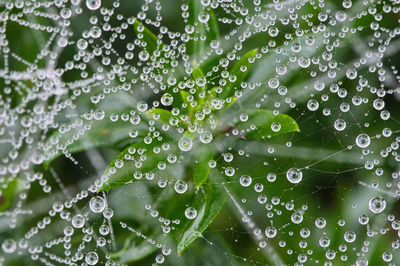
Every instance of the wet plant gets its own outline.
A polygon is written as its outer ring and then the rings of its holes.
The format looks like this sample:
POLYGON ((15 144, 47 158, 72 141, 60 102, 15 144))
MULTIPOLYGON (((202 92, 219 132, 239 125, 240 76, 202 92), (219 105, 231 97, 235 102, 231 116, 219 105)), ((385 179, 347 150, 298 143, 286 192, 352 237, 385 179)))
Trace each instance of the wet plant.
POLYGON ((131 1, 78 0, 30 1, 0 1, 0 223, 1 263, 7 265, 43 264, 48 265, 118 265, 122 264, 213 265, 299 265, 308 264, 395 265, 400 259, 398 254, 400 225, 397 204, 399 193, 399 76, 399 5, 398 1, 346 0, 338 2, 326 0, 252 1, 243 0, 131 1))

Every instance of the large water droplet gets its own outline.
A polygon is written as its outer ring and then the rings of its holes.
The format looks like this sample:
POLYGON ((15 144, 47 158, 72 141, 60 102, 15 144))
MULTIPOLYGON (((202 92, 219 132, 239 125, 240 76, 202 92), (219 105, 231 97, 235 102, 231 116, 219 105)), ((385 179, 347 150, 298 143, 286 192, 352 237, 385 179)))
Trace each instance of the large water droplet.
POLYGON ((338 119, 336 120, 335 120, 334 124, 334 128, 338 131, 343 131, 346 127, 346 122, 342 119, 338 119))
POLYGON ((88 9, 92 10, 96 10, 100 8, 101 4, 101 0, 86 0, 86 5, 88 9))
POLYGON ((165 106, 169 106, 173 103, 173 99, 174 99, 172 95, 169 93, 164 93, 162 97, 161 98, 161 103, 165 106))
POLYGON ((1 245, 2 249, 5 253, 9 254, 13 253, 16 249, 17 246, 15 240, 11 239, 7 239, 3 241, 1 245))
POLYGON ((99 258, 97 253, 93 251, 88 253, 87 253, 85 257, 85 260, 88 265, 96 265, 98 261, 99 258))
POLYGON ((186 192, 188 188, 188 187, 187 183, 182 180, 178 180, 175 184, 174 187, 175 191, 179 194, 182 194, 186 192))
POLYGON ((210 18, 209 13, 205 12, 201 12, 198 16, 198 20, 202 23, 207 23, 209 19, 210 18))
POLYGON ((206 131, 201 134, 200 135, 200 141, 203 143, 207 144, 211 142, 213 138, 213 136, 211 132, 207 131, 206 131))
POLYGON ((386 201, 381 197, 373 197, 375 198, 371 198, 368 205, 371 212, 372 211, 374 213, 379 213, 383 211, 386 207, 386 201))
POLYGON ((192 207, 188 207, 185 211, 185 216, 186 218, 192 220, 190 219, 194 219, 197 215, 197 211, 196 209, 192 207))
POLYGON ((361 148, 365 148, 369 146, 370 144, 370 137, 366 134, 361 134, 357 136, 356 141, 357 146, 359 146, 361 148))
POLYGON ((185 151, 186 152, 192 149, 193 143, 191 139, 185 136, 181 138, 178 143, 179 148, 181 151, 185 151))
POLYGON ((300 169, 296 168, 290 168, 287 172, 286 174, 288 181, 295 184, 301 182, 303 174, 302 173, 300 169))
POLYGON ((102 213, 106 206, 106 202, 105 202, 104 198, 100 197, 101 196, 96 196, 91 199, 89 205, 92 212, 97 213, 102 213))
POLYGON ((82 228, 84 226, 85 222, 85 217, 84 219, 83 215, 79 214, 77 215, 75 215, 72 219, 72 226, 76 228, 82 228))
POLYGON ((246 187, 250 186, 252 182, 252 178, 250 176, 246 175, 242 175, 240 178, 240 184, 245 187, 246 187))

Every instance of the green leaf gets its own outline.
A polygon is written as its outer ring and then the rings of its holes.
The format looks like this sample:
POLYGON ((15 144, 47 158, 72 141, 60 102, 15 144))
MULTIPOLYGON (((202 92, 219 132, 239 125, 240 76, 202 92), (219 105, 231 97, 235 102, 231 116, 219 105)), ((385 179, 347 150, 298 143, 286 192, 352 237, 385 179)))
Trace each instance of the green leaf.
POLYGON ((170 119, 175 116, 168 110, 159 108, 154 108, 156 109, 152 109, 146 112, 146 115, 148 119, 153 119, 161 122, 166 124, 170 124, 170 119))
POLYGON ((185 227, 184 233, 182 235, 180 239, 177 247, 178 255, 182 254, 184 250, 188 248, 208 227, 213 221, 219 213, 224 205, 228 196, 227 194, 214 184, 209 184, 205 187, 204 192, 202 190, 198 192, 194 200, 197 204, 197 217, 193 220, 189 220, 185 227))
POLYGON ((118 260, 119 263, 127 263, 137 261, 142 259, 153 253, 153 252, 157 250, 157 246, 153 244, 153 245, 148 242, 149 241, 144 240, 139 243, 135 242, 133 238, 129 238, 125 243, 123 249, 116 253, 114 253, 110 254, 111 258, 115 260, 118 260))
POLYGON ((146 112, 146 117, 149 119, 153 119, 162 123, 167 124, 174 127, 185 127, 185 123, 179 117, 175 116, 168 110, 159 108, 155 108, 146 112), (177 124, 175 126, 174 122, 175 124, 177 120, 177 124), (175 119, 175 123, 173 120, 173 119, 175 119))
POLYGON ((149 173, 153 173, 158 169, 156 165, 162 161, 166 161, 167 155, 175 151, 175 145, 170 145, 170 150, 164 150, 160 145, 170 143, 169 140, 164 137, 161 141, 155 138, 148 145, 144 141, 140 142, 134 143, 129 146, 123 151, 113 160, 105 171, 104 176, 108 176, 108 181, 103 184, 99 189, 99 191, 107 191, 111 189, 120 187, 127 184, 137 181, 138 179, 134 177, 135 172, 141 174, 141 178, 145 178, 145 175, 149 173), (155 147, 160 148, 156 153, 154 149, 155 147))
POLYGON ((205 9, 199 0, 188 0, 189 14, 188 24, 194 26, 194 31, 191 35, 191 38, 197 38, 197 40, 190 40, 188 44, 188 55, 194 55, 198 58, 204 53, 207 48, 209 43, 213 40, 219 40, 219 29, 217 20, 214 13, 212 9, 209 10, 205 9), (199 15, 204 14, 208 14, 209 18, 207 22, 203 23, 199 21, 199 15), (206 37, 204 41, 200 40, 201 35, 206 37))
POLYGON ((154 52, 154 51, 159 50, 161 51, 164 45, 161 40, 159 40, 157 36, 146 27, 136 18, 134 18, 134 24, 133 24, 135 32, 137 35, 142 34, 143 36, 142 40, 147 44, 144 48, 151 56, 154 52))
MULTIPOLYGON (((154 54, 155 51, 159 51, 158 58, 165 58, 167 63, 162 64, 164 69, 171 69, 170 59, 166 57, 166 52, 162 49, 165 45, 157 36, 146 27, 135 17, 134 26, 135 33, 139 36, 143 35, 142 40, 147 44, 144 48, 149 54, 150 56, 154 54)), ((172 94, 174 98, 174 106, 178 106, 179 109, 179 105, 182 101, 179 93, 174 93, 173 86, 167 86, 166 92, 168 92, 172 94)), ((155 68, 155 72, 162 74, 162 68, 155 68)), ((179 65, 173 69, 175 69, 175 73, 179 73, 180 66, 179 65)))
POLYGON ((180 90, 180 94, 183 101, 185 103, 189 106, 187 107, 190 107, 190 100, 189 102, 188 98, 191 94, 189 92, 182 90, 180 90))
POLYGON ((46 170, 52 162, 57 158, 63 155, 63 151, 56 146, 62 145, 66 145, 66 150, 70 153, 76 153, 93 148, 107 146, 111 146, 123 140, 130 138, 129 134, 130 130, 138 130, 138 136, 143 136, 148 132, 143 123, 134 126, 128 121, 123 121, 121 118, 114 122, 109 119, 106 116, 104 119, 98 120, 93 119, 89 120, 82 118, 77 119, 65 125, 66 131, 62 133, 59 130, 53 133, 47 140, 46 147, 50 147, 44 153, 46 159, 43 164, 46 170))
POLYGON ((241 83, 245 81, 250 72, 250 67, 255 64, 254 63, 250 63, 249 59, 255 56, 258 50, 259 49, 254 49, 249 51, 245 54, 235 63, 230 71, 230 75, 235 75, 237 79, 233 82, 228 82, 227 84, 220 95, 220 97, 224 98, 228 97, 233 96, 235 89, 240 89, 241 87, 240 88, 241 83), (244 71, 242 70, 245 69, 244 71))
POLYGON ((203 145, 203 147, 198 147, 200 150, 199 154, 195 157, 195 159, 193 167, 193 178, 194 186, 195 184, 197 190, 207 181, 209 174, 210 170, 209 161, 213 159, 214 155, 214 151, 208 146, 210 145, 203 145))
POLYGON ((17 193, 18 189, 18 179, 16 178, 10 179, 12 178, 6 178, 1 182, 0 183, 0 212, 2 212, 8 209, 12 202, 16 193, 17 193))
POLYGON ((242 112, 248 115, 248 120, 245 122, 238 122, 236 126, 239 130, 244 130, 244 136, 248 139, 259 139, 271 137, 293 132, 299 132, 300 130, 297 123, 294 119, 289 116, 285 114, 280 114, 276 115, 270 110, 257 109, 253 109, 242 112), (273 125, 280 126, 280 130, 275 130, 278 129, 273 125), (251 130, 251 126, 255 126, 255 130, 251 130), (246 130, 250 129, 249 131, 246 130))
POLYGON ((204 85, 200 87, 198 86, 196 81, 200 79, 205 79, 205 76, 201 68, 199 67, 198 67, 194 69, 192 75, 193 80, 196 82, 197 94, 204 90, 206 86, 207 85, 204 85))
POLYGON ((196 86, 196 96, 197 106, 196 110, 197 110, 201 109, 206 98, 206 94, 207 84, 204 73, 200 67, 196 67, 198 68, 195 68, 192 74, 192 77, 195 83, 196 83, 195 88, 196 86), (204 84, 203 86, 199 86, 198 83, 204 82, 204 84))

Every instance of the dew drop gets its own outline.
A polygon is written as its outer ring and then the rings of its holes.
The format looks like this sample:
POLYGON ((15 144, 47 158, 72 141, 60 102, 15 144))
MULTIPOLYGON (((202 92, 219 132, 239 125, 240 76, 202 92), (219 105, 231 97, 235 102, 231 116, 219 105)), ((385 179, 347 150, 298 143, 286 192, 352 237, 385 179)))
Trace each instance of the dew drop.
POLYGON ((185 136, 183 137, 179 140, 178 145, 180 150, 186 152, 191 150, 193 145, 193 144, 192 140, 188 137, 185 136))
POLYGON ((206 144, 210 143, 213 139, 213 137, 212 133, 208 131, 204 131, 201 135, 200 133, 200 140, 201 142, 206 144))
POLYGON ((357 136, 356 141, 357 146, 361 148, 365 148, 369 146, 370 144, 370 137, 366 134, 361 134, 357 136))
POLYGON ((77 215, 75 215, 72 219, 72 226, 76 228, 82 228, 84 226, 85 222, 85 217, 84 219, 83 215, 79 214, 77 215))
POLYGON ((291 168, 287 171, 286 176, 288 180, 288 181, 294 184, 301 182, 302 178, 303 175, 301 170, 297 168, 291 168))
POLYGON ((307 104, 308 109, 311 111, 315 111, 319 108, 319 104, 318 101, 317 101, 314 99, 310 99, 307 104))
POLYGON ((162 97, 161 98, 161 103, 165 106, 169 106, 173 103, 173 99, 174 99, 172 95, 169 93, 164 93, 162 97))
POLYGON ((336 120, 335 120, 334 124, 334 128, 338 131, 343 131, 346 127, 346 122, 342 119, 338 119, 336 120))
POLYGON ((299 57, 298 61, 298 65, 302 68, 306 68, 310 66, 311 62, 309 58, 305 56, 300 56, 302 57, 299 57))
POLYGON ((182 194, 186 192, 188 188, 188 187, 187 183, 182 180, 178 180, 175 184, 174 187, 175 191, 179 194, 182 194))
POLYGON ((378 197, 371 198, 368 205, 371 212, 372 211, 374 213, 381 213, 386 207, 386 202, 383 198, 378 196, 378 197))
POLYGON ((235 169, 232 167, 226 167, 225 172, 226 175, 230 177, 234 175, 235 173, 235 169))
POLYGON ((274 132, 279 132, 281 128, 281 124, 277 122, 273 122, 271 125, 271 130, 274 132))
POLYGON ((271 226, 270 226, 266 228, 265 231, 265 235, 269 238, 273 238, 275 237, 277 233, 277 229, 275 227, 271 226))
POLYGON ((107 219, 109 219, 113 217, 114 213, 114 211, 110 208, 105 208, 103 212, 103 216, 107 219))
POLYGON ((188 207, 185 211, 185 217, 190 220, 194 219, 194 217, 195 219, 197 215, 197 211, 196 209, 192 207, 188 207))
POLYGON ((8 254, 12 254, 16 249, 17 246, 15 240, 11 239, 7 239, 3 241, 1 245, 3 251, 8 254))
POLYGON ((252 182, 252 178, 250 176, 246 175, 242 175, 240 178, 240 180, 239 180, 241 185, 244 187, 246 187, 250 186, 252 182))
POLYGON ((86 0, 86 5, 88 9, 92 10, 96 10, 100 8, 101 4, 101 0, 86 0))
POLYGON ((89 205, 92 212, 97 213, 102 213, 106 206, 106 202, 105 202, 104 198, 100 197, 101 196, 96 196, 91 199, 89 205))
POLYGON ((344 237, 345 241, 349 243, 351 243, 355 241, 356 240, 356 236, 355 232, 351 231, 347 231, 346 233, 345 231, 344 237))
POLYGON ((88 253, 87 253, 85 257, 85 260, 88 265, 96 265, 98 261, 99 258, 97 253, 93 251, 88 253))
POLYGON ((202 23, 207 23, 209 19, 210 18, 209 13, 205 12, 201 12, 198 16, 198 20, 202 23))
POLYGON ((351 68, 347 70, 346 73, 347 78, 352 80, 356 78, 357 76, 357 70, 353 68, 351 68))

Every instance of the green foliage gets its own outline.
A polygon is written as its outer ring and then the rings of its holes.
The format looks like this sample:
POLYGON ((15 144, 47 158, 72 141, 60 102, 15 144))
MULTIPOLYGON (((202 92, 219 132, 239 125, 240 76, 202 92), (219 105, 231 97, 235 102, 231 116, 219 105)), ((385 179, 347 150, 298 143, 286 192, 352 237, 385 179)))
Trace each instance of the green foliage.
POLYGON ((207 228, 212 222, 220 212, 226 201, 228 196, 225 191, 221 191, 221 187, 213 184, 208 184, 204 189, 204 191, 199 191, 196 195, 194 202, 196 203, 196 208, 198 211, 196 218, 192 221, 188 222, 187 223, 179 241, 177 248, 178 254, 179 255, 191 245, 207 228))
POLYGON ((107 191, 136 181, 150 174, 154 174, 158 164, 166 159, 168 153, 161 148, 162 144, 166 144, 169 145, 168 139, 164 139, 161 141, 154 139, 152 141, 150 137, 151 143, 146 143, 146 140, 135 143, 132 144, 123 150, 110 164, 104 174, 104 176, 108 177, 108 180, 98 191, 107 191), (156 148, 158 152, 153 152, 156 148))
POLYGON ((243 112, 248 116, 248 120, 245 122, 237 124, 238 129, 246 131, 245 137, 249 139, 259 139, 268 138, 272 137, 293 132, 299 132, 300 130, 295 120, 289 116, 285 114, 274 114, 273 111, 255 109, 243 112), (252 126, 255 126, 255 130, 251 130, 252 126))
POLYGON ((142 36, 142 40, 147 44, 144 48, 150 55, 153 55, 155 51, 162 51, 162 49, 164 45, 161 40, 158 39, 157 36, 146 27, 136 18, 133 19, 135 19, 134 24, 133 23, 135 33, 139 36, 142 36))
POLYGON ((241 83, 245 81, 250 72, 250 67, 251 69, 252 63, 248 60, 250 60, 254 61, 254 57, 259 49, 253 49, 244 54, 233 66, 230 72, 230 74, 235 76, 236 80, 233 82, 227 83, 229 84, 225 87, 220 96, 221 97, 223 98, 232 97, 235 91, 239 89, 241 89, 241 83))
POLYGON ((193 173, 193 182, 197 190, 207 181, 210 171, 211 167, 210 169, 209 163, 214 157, 214 152, 211 148, 206 146, 207 145, 202 145, 197 149, 199 150, 199 154, 198 156, 194 158, 193 173))
MULTIPOLYGON (((231 78, 221 90, 216 87, 208 87, 207 79, 222 79, 218 76, 206 76, 210 69, 202 69, 210 66, 206 64, 198 66, 196 61, 204 53, 211 41, 219 41, 219 31, 213 10, 207 10, 197 1, 189 1, 189 24, 194 27, 187 49, 193 57, 193 70, 190 77, 194 84, 193 90, 179 90, 179 93, 173 93, 170 86, 160 99, 162 104, 172 96, 173 101, 169 108, 153 108, 143 113, 138 111, 139 118, 151 121, 156 121, 157 128, 167 125, 179 129, 183 129, 182 137, 160 135, 156 137, 149 135, 145 128, 140 128, 136 138, 138 141, 127 146, 109 165, 105 171, 102 179, 106 180, 98 191, 108 191, 152 176, 160 171, 162 165, 170 166, 167 159, 168 155, 180 150, 179 143, 184 137, 193 142, 195 152, 187 153, 185 167, 185 172, 190 174, 194 186, 197 192, 192 191, 198 212, 196 219, 187 221, 180 233, 181 237, 178 242, 178 255, 188 248, 207 228, 222 209, 227 198, 227 193, 209 181, 211 173, 210 160, 222 155, 224 151, 218 150, 214 143, 201 143, 202 136, 191 129, 194 125, 200 126, 205 130, 209 130, 212 137, 223 138, 237 131, 244 135, 244 139, 254 139, 259 140, 293 132, 298 132, 299 128, 295 120, 286 114, 274 114, 271 110, 254 109, 246 110, 243 115, 247 116, 247 120, 237 119, 235 123, 227 123, 228 119, 224 121, 217 121, 217 127, 213 127, 209 122, 210 117, 218 117, 225 113, 235 114, 236 92, 242 89, 242 83, 246 82, 256 59, 257 49, 252 49, 236 60, 228 71, 231 78), (209 110, 201 120, 195 116, 207 109, 209 110), (171 112, 173 108, 181 110, 181 114, 176 115, 171 112), (198 21, 203 16, 207 19, 208 23, 198 21), (202 36, 206 36, 205 41, 199 40, 202 36), (279 125, 280 129, 276 130, 274 126, 279 125), (186 114, 186 118, 182 118, 182 114, 186 114), (251 131, 252 126, 257 129, 251 131)), ((76 120, 65 126, 66 130, 54 132, 47 145, 54 148, 49 149, 44 166, 48 167, 50 163, 65 152, 74 153, 97 147, 112 146, 119 142, 129 139, 128 133, 132 126, 120 120, 113 122, 107 119, 87 121, 83 119, 76 120)), ((144 49, 150 56, 167 57, 163 48, 165 44, 136 18, 133 25, 136 34, 144 45, 144 49)), ((120 258, 121 262, 136 260, 154 251, 145 244, 129 244, 124 249, 113 255, 120 258)))
MULTIPOLYGON (((71 153, 81 152, 92 148, 112 146, 124 140, 129 139, 129 132, 133 130, 137 131, 138 137, 144 136, 148 131, 141 125, 137 126, 133 129, 132 124, 127 123, 119 119, 114 122, 108 118, 98 119, 87 119, 83 117, 75 120, 63 126, 62 129, 55 131, 48 139, 46 143, 47 150, 45 152, 45 157, 46 159, 43 164, 46 170, 52 162, 66 152, 71 153)), ((123 114, 120 111, 118 115, 123 114)))
POLYGON ((9 178, 0 183, 0 193, 1 191, 0 198, 0 212, 6 211, 10 206, 15 196, 22 189, 19 189, 21 181, 18 180, 20 179, 14 178, 9 178))
POLYGON ((188 43, 188 54, 198 58, 204 53, 211 41, 215 40, 219 40, 219 29, 216 17, 212 9, 208 10, 202 5, 200 1, 196 1, 188 0, 189 14, 188 25, 194 26, 193 32, 190 36, 192 40, 188 43), (208 17, 207 22, 209 23, 205 23, 199 20, 199 17, 208 17), (206 36, 204 41, 200 40, 200 38, 206 36))

